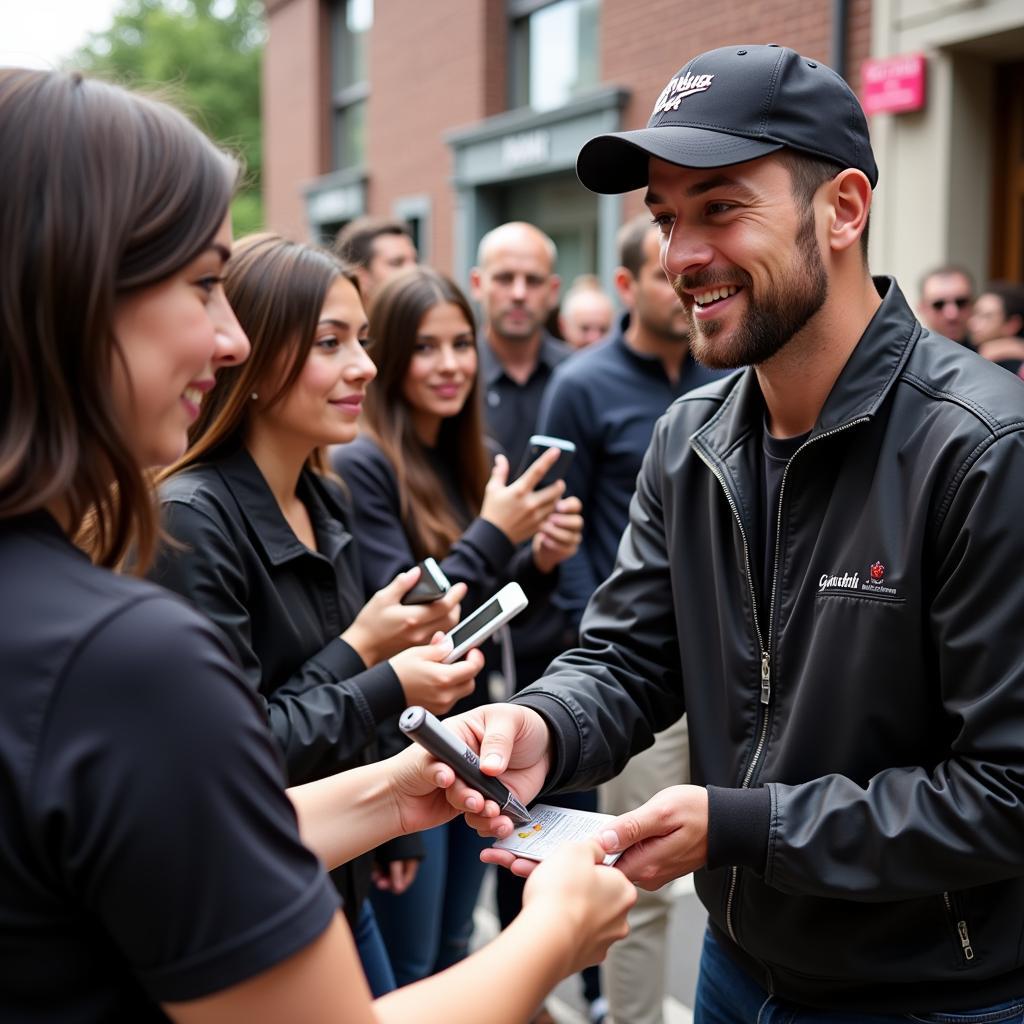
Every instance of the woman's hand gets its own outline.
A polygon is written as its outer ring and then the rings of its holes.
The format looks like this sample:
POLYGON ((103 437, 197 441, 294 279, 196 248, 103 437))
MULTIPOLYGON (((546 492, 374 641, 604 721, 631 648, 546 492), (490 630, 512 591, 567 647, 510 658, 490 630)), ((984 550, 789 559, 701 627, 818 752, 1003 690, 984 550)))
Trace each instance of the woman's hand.
POLYGON ((579 498, 575 497, 561 498, 555 505, 555 510, 542 523, 532 542, 532 552, 534 563, 541 572, 548 573, 576 552, 581 542, 583 529, 582 504, 579 498))
POLYGON ((604 852, 596 842, 566 843, 538 865, 527 881, 523 895, 523 914, 541 914, 546 920, 545 930, 553 922, 567 931, 570 960, 567 975, 603 960, 610 945, 628 934, 627 913, 636 901, 636 889, 616 868, 603 866, 604 852))
POLYGON ((430 645, 409 648, 388 660, 398 677, 405 695, 407 706, 419 705, 438 715, 447 712, 458 699, 471 693, 475 686, 475 677, 483 666, 484 658, 478 649, 471 650, 463 660, 450 665, 442 664, 443 659, 453 648, 443 633, 438 632, 430 645))
POLYGON ((548 516, 554 511, 556 503, 565 489, 565 481, 557 481, 539 490, 533 490, 549 468, 554 465, 560 454, 559 448, 551 448, 542 453, 515 482, 508 483, 509 463, 504 455, 497 455, 486 487, 480 516, 498 528, 516 545, 533 536, 548 516))
POLYGON ((437 631, 449 631, 459 621, 460 602, 466 593, 466 584, 457 582, 443 597, 428 604, 414 605, 401 605, 401 599, 418 581, 421 570, 417 566, 398 575, 391 583, 374 594, 341 637, 358 653, 368 667, 378 663, 410 647, 426 644, 437 631))

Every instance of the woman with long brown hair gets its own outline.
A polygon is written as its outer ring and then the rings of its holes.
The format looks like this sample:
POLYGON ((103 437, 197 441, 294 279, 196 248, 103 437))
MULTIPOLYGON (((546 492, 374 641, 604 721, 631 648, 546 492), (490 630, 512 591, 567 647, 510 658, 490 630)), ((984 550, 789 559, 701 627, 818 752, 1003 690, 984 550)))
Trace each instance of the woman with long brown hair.
POLYGON ((454 783, 451 771, 410 748, 398 757, 284 792, 281 767, 263 713, 221 633, 182 601, 149 582, 110 571, 129 553, 142 573, 159 534, 146 471, 180 457, 205 394, 221 372, 245 359, 249 346, 226 300, 221 279, 232 242, 227 214, 236 167, 176 110, 78 75, 0 68, 0 492, 0 1019, 23 1021, 173 1020, 182 1024, 248 1022, 473 1024, 494 978, 511 969, 517 983, 487 1002, 486 1017, 497 1024, 523 1022, 545 991, 582 959, 597 959, 621 932, 633 888, 618 872, 598 866, 599 851, 578 845, 542 867, 520 927, 444 977, 373 1003, 320 860, 334 866, 393 835, 450 820, 454 812, 438 787, 454 783))
MULTIPOLYGON (((412 703, 442 713, 473 687, 471 664, 441 665, 446 649, 426 645, 434 633, 454 626, 465 586, 455 588, 434 604, 414 607, 399 603, 417 576, 401 565, 364 607, 358 540, 346 493, 324 472, 323 445, 344 443, 356 437, 361 407, 376 371, 365 350, 366 318, 355 282, 334 254, 273 235, 240 239, 224 272, 224 290, 252 345, 250 359, 221 373, 191 430, 189 450, 161 477, 160 498, 169 538, 150 578, 187 598, 226 634, 252 686, 265 700, 270 727, 284 754, 288 781, 296 785, 373 759, 377 728, 412 703)), ((334 872, 373 993, 380 996, 396 984, 366 896, 374 864, 368 855, 334 872)), ((424 851, 417 837, 405 837, 374 854, 382 876, 413 876, 424 851)))
MULTIPOLYGON (((555 567, 577 549, 582 529, 579 500, 562 497, 562 481, 534 490, 558 453, 547 452, 510 484, 508 460, 490 448, 484 436, 479 398, 477 353, 473 314, 464 295, 450 279, 426 267, 397 275, 376 294, 372 315, 370 352, 379 374, 367 396, 364 429, 357 441, 334 449, 333 464, 352 491, 366 587, 376 588, 403 564, 433 555, 449 579, 468 585, 465 607, 473 609, 510 578, 520 581, 529 596, 546 595, 556 582, 555 567)), ((476 835, 457 822, 426 835, 427 856, 413 885, 402 895, 378 890, 371 894, 399 985, 436 972, 466 955, 472 930, 472 914, 484 868, 477 857, 483 845, 476 835), (405 925, 410 917, 422 923, 415 932, 405 925)), ((485 645, 486 664, 482 679, 501 671, 510 687, 512 658, 506 629, 501 655, 493 643, 485 645)), ((455 705, 455 713, 489 700, 488 685, 478 685, 475 692, 455 705)))

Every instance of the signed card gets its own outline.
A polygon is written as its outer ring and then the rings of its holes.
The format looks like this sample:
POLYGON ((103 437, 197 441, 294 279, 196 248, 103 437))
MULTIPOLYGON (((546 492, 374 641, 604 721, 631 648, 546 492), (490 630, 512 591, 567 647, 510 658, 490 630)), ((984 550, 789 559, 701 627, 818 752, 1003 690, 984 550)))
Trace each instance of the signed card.
MULTIPOLYGON (((540 861, 566 842, 581 841, 597 837, 607 823, 615 819, 612 815, 569 809, 537 803, 531 810, 532 818, 528 824, 515 827, 511 835, 494 843, 494 848, 509 851, 520 857, 540 861)), ((621 854, 613 853, 605 855, 604 864, 609 865, 614 864, 621 854)))

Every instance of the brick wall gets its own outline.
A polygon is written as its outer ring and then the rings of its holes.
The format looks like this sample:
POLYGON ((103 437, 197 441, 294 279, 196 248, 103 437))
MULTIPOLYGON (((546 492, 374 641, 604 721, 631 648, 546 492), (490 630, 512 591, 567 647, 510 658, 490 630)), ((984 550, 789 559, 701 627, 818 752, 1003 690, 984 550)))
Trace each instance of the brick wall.
POLYGON ((301 186, 326 171, 326 127, 328 123, 326 63, 327 37, 325 12, 320 0, 277 0, 267 4, 270 31, 263 62, 262 81, 265 221, 269 228, 294 238, 307 238, 307 229, 301 186))
POLYGON ((389 214, 396 198, 427 193, 432 197, 430 262, 441 270, 452 270, 454 198, 450 182, 453 171, 451 151, 444 139, 447 133, 505 109, 505 71, 506 25, 504 0, 445 0, 441 3, 425 3, 421 0, 389 0, 377 3, 370 45, 371 90, 368 111, 368 163, 371 169, 369 204, 372 213, 389 214))

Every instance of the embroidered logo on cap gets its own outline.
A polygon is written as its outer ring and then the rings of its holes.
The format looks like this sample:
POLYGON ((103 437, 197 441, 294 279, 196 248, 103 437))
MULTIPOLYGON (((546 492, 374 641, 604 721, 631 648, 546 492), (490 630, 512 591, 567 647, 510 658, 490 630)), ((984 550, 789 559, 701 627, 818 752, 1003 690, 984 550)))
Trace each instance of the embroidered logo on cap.
POLYGON ((665 111, 676 110, 684 98, 707 90, 710 86, 715 74, 692 75, 688 73, 685 76, 672 78, 658 98, 651 116, 653 116, 665 111))
POLYGON ((869 571, 871 580, 876 584, 880 584, 884 582, 885 572, 885 565, 879 561, 876 561, 870 566, 869 571))

